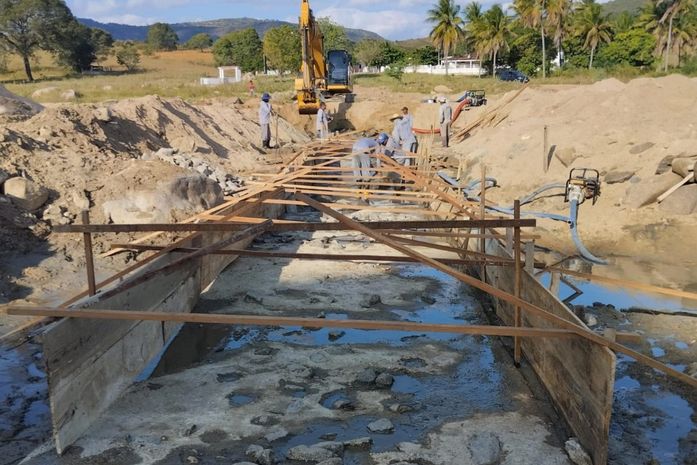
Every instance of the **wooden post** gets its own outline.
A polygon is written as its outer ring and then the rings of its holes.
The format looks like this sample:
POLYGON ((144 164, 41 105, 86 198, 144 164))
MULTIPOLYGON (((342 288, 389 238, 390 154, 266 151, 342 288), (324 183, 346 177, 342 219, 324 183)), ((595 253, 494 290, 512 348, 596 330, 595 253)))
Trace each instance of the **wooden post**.
MULTIPOLYGON (((514 266, 515 271, 514 294, 516 298, 520 298, 521 290, 521 241, 520 237, 521 231, 519 227, 514 227, 514 266)), ((514 361, 516 366, 519 367, 521 359, 521 342, 520 338, 516 337, 514 339, 514 361)), ((521 306, 515 305, 514 326, 519 328, 521 325, 521 306)), ((520 202, 517 198, 514 203, 514 219, 520 219, 520 202)))
MULTIPOLYGON (((91 233, 85 232, 83 235, 85 251, 85 255, 88 286, 88 295, 93 297, 96 293, 96 283, 94 269, 93 251, 92 244, 91 233)), ((82 223, 86 225, 90 225, 89 210, 82 210, 81 215, 82 223)))
MULTIPOLYGON (((486 166, 481 162, 480 207, 481 220, 486 220, 486 207, 485 203, 486 193, 486 166)), ((480 252, 485 255, 486 251, 486 228, 482 227, 480 231, 482 235, 480 241, 480 252)), ((481 269, 481 278, 482 282, 486 282, 486 265, 482 262, 481 269)))
POLYGON ((506 228, 506 249, 508 253, 513 254, 513 230, 510 228, 506 228))
POLYGON ((548 159, 549 148, 548 147, 548 128, 546 124, 543 129, 543 170, 546 174, 547 173, 549 164, 548 159))

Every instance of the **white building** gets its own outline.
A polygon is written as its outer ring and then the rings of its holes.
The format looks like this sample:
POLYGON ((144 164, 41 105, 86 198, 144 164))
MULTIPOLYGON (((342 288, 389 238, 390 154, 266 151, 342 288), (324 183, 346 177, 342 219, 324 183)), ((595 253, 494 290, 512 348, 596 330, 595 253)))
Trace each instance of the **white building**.
MULTIPOLYGON (((448 74, 470 76, 482 76, 487 74, 487 70, 481 66, 481 60, 470 57, 450 57, 448 60, 448 74)), ((409 73, 419 73, 445 75, 446 73, 445 61, 441 61, 439 65, 423 65, 409 66, 405 67, 404 72, 409 73)))
POLYGON ((204 77, 200 78, 200 85, 217 85, 241 82, 242 78, 242 73, 239 67, 235 66, 224 66, 222 67, 218 67, 218 71, 219 75, 218 78, 214 78, 204 77))

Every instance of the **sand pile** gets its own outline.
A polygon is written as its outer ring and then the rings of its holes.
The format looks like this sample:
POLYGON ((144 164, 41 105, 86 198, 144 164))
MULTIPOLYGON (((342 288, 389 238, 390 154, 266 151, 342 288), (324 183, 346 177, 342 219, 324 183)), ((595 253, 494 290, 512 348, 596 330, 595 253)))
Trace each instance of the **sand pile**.
MULTIPOLYGON (((51 105, 32 117, 21 121, 16 118, 0 127, 0 200, 0 263, 17 263, 21 257, 11 257, 17 251, 37 249, 36 239, 61 268, 81 246, 75 236, 50 234, 53 225, 78 222, 81 210, 90 209, 92 223, 122 222, 177 221, 206 208, 208 201, 202 202, 186 197, 192 192, 202 192, 219 200, 239 189, 246 175, 277 161, 279 155, 262 153, 257 109, 228 101, 214 101, 197 106, 180 100, 149 97, 99 104, 67 104, 51 105), (26 211, 4 193, 3 180, 20 176, 49 194, 40 206, 26 211), (177 178, 199 176, 196 189, 177 189, 174 183, 177 178)), ((24 279, 31 273, 30 285, 39 289, 52 272, 43 268, 28 270, 33 262, 2 278, 7 282, 24 279)), ((278 140, 289 152, 295 143, 307 143, 308 137, 280 118, 278 125, 278 140)), ((96 251, 102 252, 112 237, 94 239, 96 251)), ((13 114, 21 110, 26 117, 36 113, 33 109, 16 104, 13 114)), ((0 289, 0 304, 4 293, 11 297, 14 293, 0 289)), ((272 143, 276 143, 274 126, 272 143)))
MULTIPOLYGON (((502 187, 491 191, 491 198, 506 204, 547 183, 565 182, 571 168, 585 167, 600 170, 604 190, 596 206, 582 206, 580 226, 584 238, 600 255, 623 254, 667 261, 677 255, 693 261, 697 259, 697 251, 689 242, 675 239, 696 226, 697 198, 694 185, 684 187, 659 206, 654 199, 682 178, 671 172, 670 162, 677 157, 697 157, 697 80, 676 75, 656 79, 644 78, 624 83, 611 78, 588 86, 529 88, 507 107, 497 125, 479 129, 452 150, 461 157, 465 179, 479 179, 479 163, 484 160, 489 174, 497 179, 502 187), (543 126, 548 127, 550 165, 547 174, 543 170, 543 126)), ((532 205, 538 210, 564 212, 566 207, 558 197, 532 205)), ((556 236, 568 253, 573 251, 568 235, 560 233, 556 236)), ((544 222, 543 226, 559 232, 568 228, 562 224, 544 222)), ((457 165, 460 161, 454 156, 450 163, 457 165)), ((472 121, 476 115, 465 115, 472 121)))

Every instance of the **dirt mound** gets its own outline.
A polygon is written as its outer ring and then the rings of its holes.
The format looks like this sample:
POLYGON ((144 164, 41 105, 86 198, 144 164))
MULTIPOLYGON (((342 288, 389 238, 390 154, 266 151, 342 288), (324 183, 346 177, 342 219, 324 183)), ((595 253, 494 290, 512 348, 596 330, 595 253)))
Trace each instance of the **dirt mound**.
MULTIPOLYGON (((479 179, 479 162, 485 162, 489 175, 496 178, 502 187, 491 192, 493 199, 507 204, 545 184, 565 182, 571 168, 587 167, 600 170, 602 181, 607 174, 610 182, 603 184, 602 194, 596 206, 584 205, 581 210, 580 228, 583 236, 589 246, 600 254, 629 254, 635 256, 673 257, 684 252, 683 258, 697 259, 697 251, 688 245, 671 240, 670 229, 695 228, 694 215, 682 216, 659 210, 655 202, 645 202, 634 197, 646 192, 645 186, 654 185, 657 175, 670 169, 670 159, 677 157, 697 157, 697 129, 694 110, 697 106, 697 81, 682 76, 673 75, 661 78, 643 78, 624 83, 612 79, 585 86, 527 89, 503 111, 505 118, 497 118, 498 123, 478 130, 452 150, 459 155, 452 160, 453 165, 459 164, 461 158, 465 179, 479 179), (647 233, 653 225, 665 224, 669 221, 673 226, 655 234, 647 233), (543 154, 545 125, 548 129, 548 153, 543 154), (545 154, 550 161, 548 173, 543 171, 543 161, 545 154), (618 177, 617 173, 634 173, 618 177)), ((528 208, 565 213, 567 207, 560 198, 545 200, 528 208)), ((558 231, 568 252, 574 252, 564 223, 543 222, 542 227, 558 231)))
POLYGON ((15 121, 19 121, 30 117, 43 110, 43 106, 28 99, 19 96, 7 90, 4 86, 0 85, 0 122, 15 121))
MULTIPOLYGON (((75 287, 60 280, 70 278, 69 274, 58 272, 74 254, 81 256, 79 241, 70 235, 49 234, 53 225, 72 223, 79 220, 81 210, 89 207, 93 223, 109 222, 111 216, 136 217, 141 210, 159 221, 180 220, 204 208, 207 202, 190 201, 175 205, 152 200, 174 197, 164 189, 174 180, 183 176, 201 176, 216 196, 234 193, 249 172, 265 169, 286 151, 292 151, 294 144, 308 142, 307 136, 282 119, 278 123, 278 141, 284 148, 280 154, 266 154, 261 149, 257 108, 223 100, 194 105, 181 100, 149 97, 99 104, 64 104, 50 105, 38 114, 27 104, 25 116, 34 116, 21 121, 17 118, 0 128, 0 172, 13 176, 22 176, 49 192, 49 201, 36 212, 23 211, 5 196, 0 195, 0 229, 10 233, 0 235, 0 263, 21 263, 13 251, 38 248, 36 240, 51 258, 51 263, 32 269, 38 262, 16 267, 16 272, 2 278, 8 282, 30 284, 24 288, 50 290, 65 285, 66 289, 75 287), (105 204, 121 200, 123 209, 105 208, 105 204)), ((103 252, 114 237, 95 237, 95 252, 103 252)), ((11 289, 4 294, 10 298, 18 295, 11 289)), ((272 129, 273 143, 277 143, 275 124, 272 129)), ((5 298, 0 289, 0 303, 5 298)), ((121 269, 124 263, 115 263, 121 269)))

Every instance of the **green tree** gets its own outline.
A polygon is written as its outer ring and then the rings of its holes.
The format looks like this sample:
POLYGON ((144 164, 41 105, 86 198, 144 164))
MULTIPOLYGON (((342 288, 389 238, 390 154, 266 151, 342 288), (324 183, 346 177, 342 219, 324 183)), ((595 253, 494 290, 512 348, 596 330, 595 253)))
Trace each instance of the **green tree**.
POLYGON ((619 65, 628 65, 638 67, 647 67, 652 65, 654 61, 653 53, 656 45, 656 40, 651 34, 644 30, 639 28, 635 28, 628 31, 619 33, 615 35, 612 41, 598 52, 597 59, 600 66, 609 67, 619 65))
POLYGON ((239 66, 243 72, 255 72, 263 70, 264 66, 263 55, 263 46, 258 34, 252 27, 244 30, 235 31, 227 34, 216 41, 213 46, 213 53, 215 62, 217 66, 229 66, 234 65, 239 66))
POLYGON ((603 13, 603 8, 593 0, 586 0, 579 9, 578 13, 575 17, 575 24, 577 33, 584 39, 584 48, 590 49, 589 69, 592 69, 595 52, 599 44, 603 42, 607 43, 611 41, 611 25, 608 15, 603 13))
POLYGON ((147 43, 153 50, 157 51, 166 50, 164 51, 176 50, 179 39, 173 28, 168 24, 158 22, 149 27, 147 37, 147 43))
POLYGON ((201 51, 208 48, 212 46, 213 41, 210 35, 206 33, 198 33, 191 37, 184 45, 185 48, 192 50, 197 49, 201 51))
POLYGON ((336 23, 329 18, 319 18, 317 21, 324 38, 324 49, 325 53, 334 50, 345 50, 350 52, 352 48, 352 43, 349 38, 344 27, 336 23))
POLYGON ((536 30, 525 27, 518 21, 512 22, 512 35, 514 36, 508 54, 503 54, 501 62, 513 67, 530 76, 536 76, 542 67, 541 46, 540 38, 536 30))
POLYGON ((385 72, 386 75, 395 79, 400 82, 401 82, 404 72, 405 64, 403 61, 399 61, 390 64, 386 69, 385 72))
POLYGON ((510 42, 512 37, 511 22, 510 18, 506 15, 500 5, 495 4, 483 15, 482 22, 482 27, 479 38, 482 43, 482 49, 486 51, 492 58, 493 62, 492 67, 492 77, 496 75, 497 56, 501 51, 510 49, 510 42))
POLYGON ((75 72, 79 72, 89 70, 92 64, 97 58, 97 49, 94 42, 92 29, 75 21, 70 21, 62 28, 56 51, 56 58, 58 63, 69 68, 75 72))
POLYGON ((263 52, 271 66, 281 72, 288 72, 300 70, 302 60, 300 35, 297 29, 288 25, 284 25, 279 27, 268 30, 264 36, 263 45, 263 52))
POLYGON ((130 72, 135 71, 140 63, 140 54, 136 45, 131 42, 124 42, 116 49, 115 57, 118 64, 124 66, 130 72))
POLYGON ((21 57, 23 62, 26 75, 29 82, 34 80, 31 69, 30 59, 37 50, 56 52, 61 49, 61 29, 72 24, 76 21, 69 9, 62 0, 0 0, 0 44, 21 57))
POLYGON ((419 65, 437 65, 438 63, 439 56, 438 52, 435 47, 430 45, 426 45, 426 46, 418 48, 410 52, 410 58, 413 63, 419 65))
POLYGON ((542 47, 542 77, 546 79, 546 36, 545 32, 546 12, 546 0, 514 0, 513 7, 523 24, 527 27, 534 29, 539 28, 542 47))
POLYGON ((435 25, 430 33, 430 38, 436 47, 442 50, 444 58, 446 75, 448 75, 448 56, 450 52, 463 37, 464 33, 463 26, 464 22, 460 16, 460 6, 455 3, 454 0, 439 0, 433 8, 428 11, 427 21, 435 25))
POLYGON ((614 32, 617 33, 627 32, 635 27, 638 19, 636 15, 631 13, 632 12, 624 11, 619 14, 612 17, 612 27, 614 32))
POLYGON ((114 43, 114 40, 111 34, 101 29, 92 28, 91 31, 92 38, 92 42, 95 48, 95 52, 97 56, 97 60, 105 60, 107 56, 111 54, 114 43))
POLYGON ((356 43, 353 54, 360 64, 364 66, 378 66, 378 62, 381 56, 383 48, 383 41, 372 39, 364 39, 356 43))

